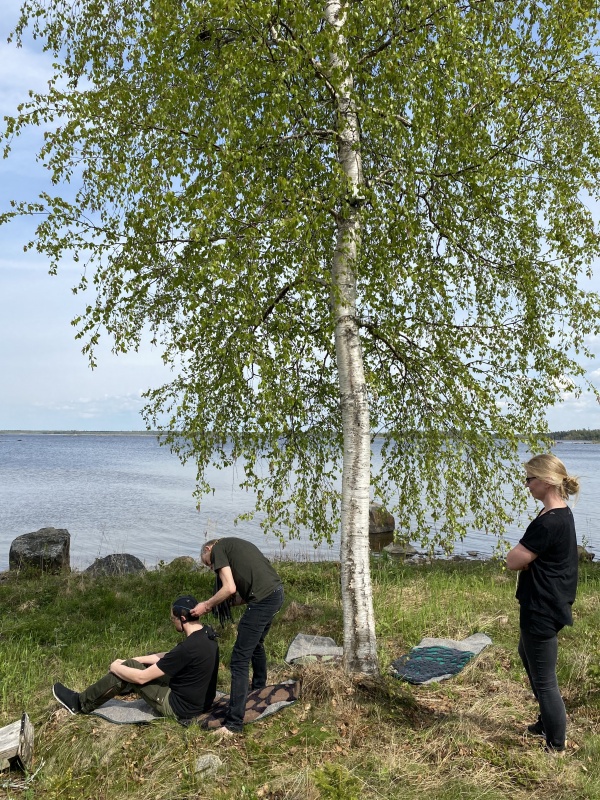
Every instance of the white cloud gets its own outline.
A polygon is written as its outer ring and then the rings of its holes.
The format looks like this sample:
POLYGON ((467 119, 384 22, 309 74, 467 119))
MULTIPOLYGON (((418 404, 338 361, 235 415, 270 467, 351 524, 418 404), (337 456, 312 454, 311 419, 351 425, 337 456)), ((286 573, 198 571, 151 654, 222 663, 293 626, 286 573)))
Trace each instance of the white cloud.
POLYGON ((566 430, 582 428, 600 429, 600 406, 591 392, 584 392, 578 399, 573 395, 566 396, 563 402, 549 409, 546 416, 551 430, 566 430))

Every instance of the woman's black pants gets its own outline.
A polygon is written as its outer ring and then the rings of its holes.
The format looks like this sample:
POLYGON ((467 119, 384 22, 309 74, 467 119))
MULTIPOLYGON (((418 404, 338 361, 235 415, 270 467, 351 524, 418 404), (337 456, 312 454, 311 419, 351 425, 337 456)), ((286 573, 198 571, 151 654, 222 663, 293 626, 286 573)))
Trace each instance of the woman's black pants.
POLYGON ((561 750, 565 747, 566 727, 566 713, 564 703, 560 694, 556 672, 558 643, 556 634, 549 638, 541 638, 533 635, 521 628, 518 651, 528 676, 534 694, 539 704, 541 718, 548 746, 554 749, 561 750))

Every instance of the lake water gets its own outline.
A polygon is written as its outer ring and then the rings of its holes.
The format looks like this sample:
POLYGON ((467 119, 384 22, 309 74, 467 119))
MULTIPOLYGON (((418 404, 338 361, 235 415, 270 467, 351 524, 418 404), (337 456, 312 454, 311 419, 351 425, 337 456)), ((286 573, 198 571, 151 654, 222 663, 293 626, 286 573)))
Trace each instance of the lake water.
MULTIPOLYGON (((7 569, 10 544, 15 537, 48 526, 68 529, 71 535, 71 565, 80 570, 97 558, 115 552, 128 552, 138 556, 148 567, 184 554, 197 557, 203 540, 223 535, 238 535, 253 541, 269 556, 297 559, 339 559, 339 542, 314 548, 308 537, 288 543, 284 549, 275 537, 265 537, 257 520, 233 525, 234 517, 253 508, 253 495, 238 489, 241 467, 210 471, 210 479, 216 491, 203 499, 199 512, 193 497, 195 470, 192 464, 184 465, 151 435, 39 434, 0 434, 0 483, 2 490, 0 509, 0 570, 7 569)), ((570 473, 581 477, 582 490, 575 511, 578 535, 600 559, 600 445, 568 442, 557 445, 556 452, 565 462, 570 473)), ((456 549, 457 554, 475 550, 485 556, 492 554, 495 542, 492 537, 473 531, 456 549)), ((522 534, 524 520, 509 532, 509 540, 514 544, 522 534)), ((375 442, 372 469, 380 469, 379 445, 375 442)), ((530 500, 530 513, 535 504, 530 500)))

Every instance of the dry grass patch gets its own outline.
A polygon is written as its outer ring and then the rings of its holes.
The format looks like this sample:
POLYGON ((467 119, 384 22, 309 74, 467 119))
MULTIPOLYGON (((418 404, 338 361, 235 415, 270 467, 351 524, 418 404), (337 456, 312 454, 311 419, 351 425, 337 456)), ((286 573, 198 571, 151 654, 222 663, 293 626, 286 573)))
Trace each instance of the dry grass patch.
POLYGON ((300 603, 292 600, 281 614, 281 620, 287 623, 313 619, 320 615, 320 610, 311 605, 300 603))
POLYGON ((600 611, 600 596, 596 594, 588 594, 584 595, 580 595, 577 600, 574 610, 574 617, 584 617, 589 614, 600 611))
POLYGON ((386 584, 379 584, 374 580, 373 589, 374 597, 375 601, 383 602, 390 607, 402 609, 405 613, 416 609, 420 609, 423 605, 431 596, 431 591, 424 580, 412 579, 410 583, 397 586, 390 586, 386 584))

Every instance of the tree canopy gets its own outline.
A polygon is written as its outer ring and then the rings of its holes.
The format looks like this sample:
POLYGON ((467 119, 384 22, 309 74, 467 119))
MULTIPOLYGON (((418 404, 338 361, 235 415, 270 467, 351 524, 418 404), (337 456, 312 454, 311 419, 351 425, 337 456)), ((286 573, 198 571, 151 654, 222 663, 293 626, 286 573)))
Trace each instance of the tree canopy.
POLYGON ((137 347, 148 329, 174 372, 170 384, 148 390, 144 417, 154 427, 166 411, 173 448, 198 462, 200 494, 205 491, 204 466, 244 458, 246 483, 256 494, 267 526, 296 535, 301 524, 316 538, 332 536, 341 519, 337 475, 349 457, 350 422, 341 422, 346 397, 363 398, 358 438, 385 431, 385 473, 371 477, 375 492, 395 513, 400 531, 430 544, 451 541, 472 525, 499 534, 511 514, 504 489, 521 481, 515 463, 519 441, 537 443, 546 408, 556 402, 565 386, 586 387, 578 356, 587 352, 586 337, 600 331, 598 298, 577 284, 598 253, 598 231, 587 202, 598 199, 600 167, 600 74, 597 63, 598 5, 590 0, 463 0, 441 3, 437 0, 304 0, 80 0, 26 0, 14 36, 17 43, 28 27, 55 56, 55 74, 47 93, 30 96, 7 123, 6 145, 28 125, 43 126, 46 136, 41 156, 59 190, 18 204, 9 214, 42 214, 33 245, 49 257, 54 271, 67 253, 83 263, 80 289, 94 292, 76 323, 90 359, 102 330, 113 336, 115 352, 137 347), (365 373, 349 391, 339 384, 340 351, 348 344, 365 373))

